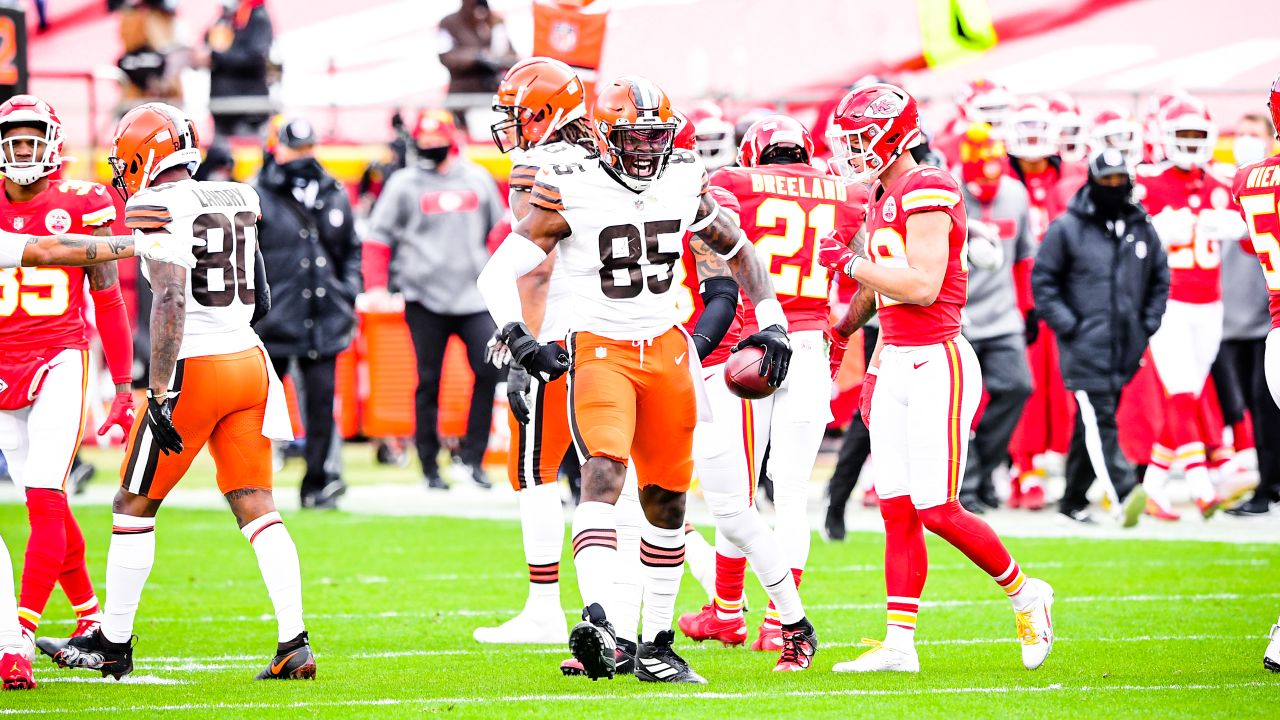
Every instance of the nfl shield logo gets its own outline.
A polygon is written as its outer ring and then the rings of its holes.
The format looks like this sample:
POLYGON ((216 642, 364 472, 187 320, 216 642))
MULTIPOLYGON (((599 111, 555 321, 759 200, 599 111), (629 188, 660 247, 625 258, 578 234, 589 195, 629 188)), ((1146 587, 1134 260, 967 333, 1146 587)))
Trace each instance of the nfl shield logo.
MULTIPOLYGON (((15 217, 13 222, 15 231, 21 230, 25 223, 25 219, 22 217, 15 217)), ((0 387, 0 391, 4 390, 0 387)))
POLYGON ((635 208, 638 210, 643 210, 645 205, 644 200, 637 198, 634 202, 635 208))
POLYGON ((578 28, 572 23, 564 21, 554 23, 551 29, 549 40, 551 46, 560 52, 565 53, 573 51, 578 46, 578 28))
POLYGON ((885 202, 882 209, 882 217, 885 222, 893 222, 896 217, 896 203, 894 198, 891 195, 885 202))

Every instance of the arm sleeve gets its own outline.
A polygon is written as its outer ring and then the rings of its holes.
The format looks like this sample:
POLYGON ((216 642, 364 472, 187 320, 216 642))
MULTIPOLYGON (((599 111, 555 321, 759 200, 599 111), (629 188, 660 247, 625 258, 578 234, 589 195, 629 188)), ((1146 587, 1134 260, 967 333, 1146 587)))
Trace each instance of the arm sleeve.
POLYGON ((1062 284, 1068 271, 1065 250, 1067 242, 1063 222, 1056 221, 1048 228, 1031 272, 1031 284, 1035 306, 1040 317, 1061 337, 1069 339, 1077 329, 1080 320, 1071 308, 1067 306, 1062 294, 1062 284))
POLYGON ((0 231, 0 268, 14 268, 22 266, 22 260, 26 242, 26 236, 14 233, 0 231))
POLYGON ((523 310, 516 280, 541 265, 549 255, 524 236, 512 232, 496 250, 476 280, 476 285, 497 328, 502 329, 509 323, 523 321, 523 310))
POLYGON ((704 305, 693 332, 693 338, 700 360, 705 359, 721 342, 736 317, 739 288, 736 281, 731 277, 710 277, 701 284, 700 292, 704 305))
POLYGON ((91 290, 90 295, 94 304, 96 323, 103 348, 107 366, 114 384, 128 384, 132 382, 133 364, 133 339, 120 286, 116 283, 102 290, 91 290))
POLYGON ((255 286, 255 307, 250 322, 251 327, 256 325, 270 310, 272 302, 271 292, 265 268, 265 263, 259 248, 255 248, 255 264, 254 268, 255 286))
POLYGON ((1142 303, 1142 322, 1148 336, 1154 335, 1159 328, 1165 312, 1169 293, 1170 281, 1170 271, 1165 250, 1153 231, 1150 235, 1152 240, 1148 242, 1149 250, 1147 261, 1150 275, 1147 285, 1147 294, 1142 303))

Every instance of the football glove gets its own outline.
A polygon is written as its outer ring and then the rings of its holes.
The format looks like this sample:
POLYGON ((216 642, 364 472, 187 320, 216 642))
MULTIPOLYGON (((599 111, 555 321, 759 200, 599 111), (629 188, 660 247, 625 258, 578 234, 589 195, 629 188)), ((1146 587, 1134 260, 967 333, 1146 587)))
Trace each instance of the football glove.
POLYGON ((834 272, 841 273, 852 278, 852 266, 854 261, 858 256, 856 252, 838 239, 833 232, 821 238, 819 248, 818 263, 834 272))
POLYGON ((1196 215, 1188 208, 1183 208, 1176 210, 1166 208, 1151 217, 1151 223, 1163 245, 1167 248, 1174 247, 1180 247, 1191 243, 1196 222, 1196 215))
POLYGON ((863 381, 859 401, 859 411, 864 424, 869 430, 870 424, 870 418, 872 399, 878 373, 878 369, 870 365, 866 370, 863 381))
POLYGON ((991 224, 978 220, 970 219, 968 223, 968 241, 966 245, 969 263, 975 268, 992 271, 1000 269, 1004 259, 1003 250, 997 229, 991 224))
POLYGON ((502 331, 500 339, 509 350, 512 360, 521 365, 532 376, 543 382, 550 382, 562 376, 569 368, 569 357, 565 349, 556 343, 538 343, 527 326, 520 321, 506 324, 502 331))
POLYGON ((503 332, 498 328, 486 344, 485 361, 491 364, 496 368, 500 369, 510 364, 511 360, 511 352, 502 339, 503 332))
POLYGON ((830 374, 833 381, 836 379, 848 346, 849 338, 842 335, 834 329, 825 334, 829 345, 829 364, 830 374))
POLYGON ((1040 330, 1038 313, 1034 307, 1028 309, 1025 315, 1024 336, 1025 342, 1027 346, 1033 345, 1038 339, 1040 330))
POLYGON ((731 350, 735 352, 746 347, 760 347, 764 353, 760 366, 759 374, 768 378, 767 383, 772 387, 778 388, 786 378, 792 351, 787 333, 781 326, 775 324, 761 330, 737 343, 731 350))
POLYGON ((106 435, 113 426, 118 426, 126 436, 130 433, 134 420, 134 411, 135 405, 132 393, 126 390, 116 394, 105 422, 100 427, 97 432, 98 436, 106 435))
POLYGON ((154 397, 152 392, 149 388, 147 392, 148 403, 145 421, 153 436, 153 442, 165 455, 182 453, 183 449, 183 441, 172 421, 173 407, 179 393, 171 390, 162 401, 154 397))
POLYGON ((530 417, 527 396, 530 389, 531 378, 522 365, 512 364, 508 370, 506 393, 510 409, 513 415, 521 425, 528 424, 530 417))

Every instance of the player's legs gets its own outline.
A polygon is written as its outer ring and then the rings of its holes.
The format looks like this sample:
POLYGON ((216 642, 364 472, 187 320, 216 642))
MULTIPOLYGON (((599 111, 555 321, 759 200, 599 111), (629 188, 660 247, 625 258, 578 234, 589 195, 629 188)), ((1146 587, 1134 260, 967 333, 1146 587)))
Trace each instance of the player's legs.
POLYGON ((13 579, 13 569, 7 547, 0 536, 0 690, 34 689, 36 685, 32 672, 30 659, 22 639, 22 632, 18 620, 13 579))
POLYGON ((568 639, 559 597, 559 574, 565 527, 564 515, 557 482, 559 466, 569 446, 569 436, 566 405, 566 382, 562 379, 548 384, 531 377, 528 395, 529 423, 520 424, 509 411, 508 422, 511 434, 508 467, 508 477, 519 501, 523 548, 529 572, 528 595, 523 609, 517 616, 499 626, 477 628, 472 635, 479 642, 508 643, 545 643, 562 644, 568 639))
POLYGON ((1144 487, 1158 505, 1167 510, 1169 506, 1166 484, 1170 468, 1175 463, 1183 467, 1188 483, 1202 507, 1212 502, 1215 494, 1206 463, 1206 450, 1197 422, 1199 396, 1207 377, 1221 337, 1222 308, 1220 303, 1205 305, 1170 301, 1160 327, 1150 340, 1152 358, 1167 395, 1164 426, 1157 442, 1153 447, 1148 470, 1144 478, 1144 487), (1211 328, 1216 317, 1216 329, 1211 328))
POLYGON ((67 501, 65 482, 82 436, 87 407, 85 400, 88 373, 86 351, 65 349, 52 358, 40 394, 31 406, 11 415, 26 427, 9 464, 15 481, 24 491, 31 531, 25 554, 18 614, 25 633, 32 643, 55 582, 68 570, 70 585, 66 590, 79 616, 96 618, 98 603, 84 566, 84 548, 80 532, 67 501), (80 542, 68 543, 68 529, 80 542))

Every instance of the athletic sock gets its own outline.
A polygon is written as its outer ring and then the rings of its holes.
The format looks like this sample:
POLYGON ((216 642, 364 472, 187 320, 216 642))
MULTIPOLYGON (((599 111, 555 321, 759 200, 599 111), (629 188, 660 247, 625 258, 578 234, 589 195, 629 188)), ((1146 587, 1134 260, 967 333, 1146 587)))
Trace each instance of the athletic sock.
POLYGON ((23 628, 34 635, 53 589, 61 572, 67 552, 65 516, 70 512, 63 491, 36 488, 25 492, 30 528, 30 535, 25 554, 18 610, 19 621, 23 628))
POLYGON ((993 579, 1004 591, 1011 602, 1015 610, 1023 611, 1033 603, 1038 598, 1029 588, 1026 577, 1017 562, 1011 559, 1008 567, 1004 572, 998 575, 993 575, 993 579))
POLYGON ((612 609, 615 572, 615 563, 618 557, 618 541, 615 523, 615 508, 612 504, 596 501, 587 501, 579 504, 573 515, 572 542, 574 562, 583 606, 598 604, 604 609, 607 617, 612 609))
POLYGON ((608 609, 610 619, 619 638, 631 641, 639 638, 639 630, 643 587, 643 572, 639 556, 641 528, 645 521, 643 510, 639 502, 638 489, 634 477, 628 477, 615 507, 615 516, 617 531, 617 552, 613 575, 614 581, 612 604, 608 609))
POLYGON ((686 549, 685 554, 685 559, 691 574, 703 589, 708 598, 714 598, 717 590, 715 550, 697 530, 691 523, 686 522, 684 528, 686 549))
POLYGON ((1216 497, 1216 491, 1208 470, 1204 444, 1198 441, 1185 444, 1178 448, 1177 457, 1178 462, 1183 463, 1186 480, 1193 497, 1203 503, 1208 503, 1216 497))
POLYGON ((127 643, 130 639, 141 594, 154 563, 155 547, 155 519, 113 513, 113 530, 107 558, 106 584, 107 596, 101 629, 108 642, 127 643))
POLYGON ((564 532, 564 514, 558 487, 555 483, 547 483, 527 488, 518 493, 523 545, 529 572, 529 588, 526 608, 546 609, 560 612, 559 579, 560 559, 563 548, 564 532))
POLYGON ((13 582, 13 571, 11 558, 1 536, 0 539, 0 650, 16 648, 21 645, 21 627, 18 622, 15 590, 13 582))
POLYGON ((1167 482, 1170 469, 1176 457, 1174 452, 1162 442, 1158 442, 1153 445, 1148 466, 1143 478, 1142 483, 1149 496, 1158 506, 1167 510, 1172 506, 1167 491, 1167 482))
POLYGON ((881 498, 880 509, 886 530, 885 567, 887 621, 885 645, 899 649, 914 647, 914 635, 921 596, 927 578, 928 566, 927 551, 921 518, 907 495, 887 499, 881 498))
POLYGON ((67 549, 59 579, 59 583, 67 596, 78 619, 89 617, 100 613, 99 602, 88 574, 85 558, 85 544, 83 534, 73 513, 68 509, 64 519, 67 542, 67 549))
POLYGON ((642 618, 643 640, 652 641, 661 632, 671 629, 677 595, 685 558, 685 534, 683 528, 658 528, 647 522, 641 527, 640 559, 644 574, 642 618))
POLYGON ((253 548, 277 618, 279 643, 290 641, 304 631, 300 570, 297 549, 278 512, 273 511, 265 514, 247 523, 241 530, 253 548))
MULTIPOLYGON (((800 568, 791 568, 791 573, 793 580, 793 586, 797 591, 792 604, 790 597, 783 601, 783 605, 789 605, 786 611, 776 603, 772 593, 770 595, 770 601, 766 609, 764 626, 770 629, 780 629, 783 625, 797 620, 797 613, 802 616, 803 612, 800 605, 798 591, 804 570, 800 568)), ((767 590, 775 586, 765 586, 767 590)))
POLYGON ((717 552, 715 558, 715 597, 713 602, 717 618, 721 620, 730 620, 742 618, 744 601, 743 591, 745 571, 747 562, 745 557, 736 558, 728 557, 717 552))

